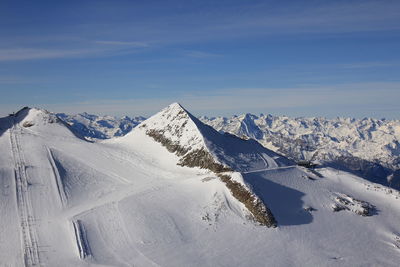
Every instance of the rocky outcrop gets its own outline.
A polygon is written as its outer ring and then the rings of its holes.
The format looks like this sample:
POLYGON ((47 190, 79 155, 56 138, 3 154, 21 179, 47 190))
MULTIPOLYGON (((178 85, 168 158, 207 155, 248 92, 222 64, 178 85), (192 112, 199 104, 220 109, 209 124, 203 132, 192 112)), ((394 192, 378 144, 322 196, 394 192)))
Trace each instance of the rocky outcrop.
POLYGON ((235 181, 227 174, 218 174, 219 178, 223 181, 234 197, 244 204, 246 208, 250 211, 253 216, 255 221, 256 221, 262 225, 269 227, 277 227, 277 222, 271 211, 269 209, 256 195, 252 193, 248 190, 240 183, 235 181))
POLYGON ((332 206, 333 211, 336 212, 344 210, 350 211, 358 215, 363 216, 371 216, 375 214, 376 210, 375 206, 365 201, 359 200, 345 194, 342 194, 338 193, 334 198, 334 203, 332 206))

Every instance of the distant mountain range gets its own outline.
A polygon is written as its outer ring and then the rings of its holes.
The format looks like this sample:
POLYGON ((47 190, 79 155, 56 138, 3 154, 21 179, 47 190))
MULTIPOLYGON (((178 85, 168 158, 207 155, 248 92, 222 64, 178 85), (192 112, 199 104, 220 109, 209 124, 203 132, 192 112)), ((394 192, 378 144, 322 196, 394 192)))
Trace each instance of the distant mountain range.
POLYGON ((82 113, 74 115, 68 115, 64 113, 57 113, 57 116, 69 124, 73 130, 79 132, 83 136, 89 139, 107 139, 113 137, 126 135, 129 132, 141 122, 146 119, 140 116, 131 118, 127 116, 122 117, 118 118, 111 116, 100 116, 86 113, 82 113))
POLYGON ((296 161, 314 161, 321 164, 333 166, 350 170, 372 181, 400 189, 400 120, 382 120, 367 118, 361 120, 346 118, 327 119, 323 118, 292 118, 284 116, 263 115, 257 116, 248 114, 227 118, 222 117, 214 118, 201 117, 201 120, 218 130, 232 133, 236 135, 255 139, 266 147, 284 155, 296 161))
MULTIPOLYGON (((389 120, 366 118, 362 119, 342 118, 331 119, 321 118, 293 118, 282 116, 245 114, 228 118, 222 117, 198 117, 201 121, 222 132, 230 133, 243 138, 251 138, 256 140, 266 147, 297 162, 304 161, 311 161, 327 166, 332 166, 353 172, 371 181, 395 188, 400 189, 400 120, 389 120)), ((98 116, 85 113, 74 115, 67 115, 59 112, 58 116, 67 122, 76 131, 90 140, 105 139, 125 135, 146 118, 143 117, 126 117, 119 118, 108 116, 98 116)))

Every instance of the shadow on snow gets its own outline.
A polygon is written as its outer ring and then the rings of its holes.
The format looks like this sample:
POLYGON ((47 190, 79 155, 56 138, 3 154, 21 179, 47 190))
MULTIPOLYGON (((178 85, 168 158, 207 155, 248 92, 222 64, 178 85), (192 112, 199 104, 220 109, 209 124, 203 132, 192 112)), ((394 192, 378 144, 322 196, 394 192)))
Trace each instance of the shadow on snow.
POLYGON ((243 174, 245 181, 250 184, 255 192, 271 210, 278 223, 278 226, 289 225, 297 225, 308 224, 312 222, 313 218, 312 214, 304 209, 304 203, 301 198, 306 194, 299 191, 274 182, 270 180, 261 174, 251 173, 247 174, 243 174))

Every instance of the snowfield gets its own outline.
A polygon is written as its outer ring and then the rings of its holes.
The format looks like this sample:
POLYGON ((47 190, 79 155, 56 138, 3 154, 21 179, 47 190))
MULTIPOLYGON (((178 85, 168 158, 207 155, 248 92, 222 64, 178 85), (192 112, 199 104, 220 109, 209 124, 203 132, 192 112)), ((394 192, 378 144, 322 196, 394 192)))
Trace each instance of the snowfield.
POLYGON ((317 266, 398 266, 400 257, 400 193, 393 189, 370 182, 352 174, 332 168, 322 168, 311 170, 297 166, 291 161, 263 147, 254 140, 245 140, 225 134, 220 134, 202 123, 178 104, 173 104, 144 121, 124 136, 96 142, 88 141, 68 123, 51 113, 40 109, 26 108, 11 116, 0 119, 0 266, 317 266), (207 152, 215 162, 225 167, 224 172, 263 202, 271 211, 277 222, 277 228, 259 225, 241 200, 237 198, 221 179, 221 174, 206 168, 179 166, 183 159, 199 150, 207 152), (148 133, 162 133, 163 141, 158 141, 148 133))

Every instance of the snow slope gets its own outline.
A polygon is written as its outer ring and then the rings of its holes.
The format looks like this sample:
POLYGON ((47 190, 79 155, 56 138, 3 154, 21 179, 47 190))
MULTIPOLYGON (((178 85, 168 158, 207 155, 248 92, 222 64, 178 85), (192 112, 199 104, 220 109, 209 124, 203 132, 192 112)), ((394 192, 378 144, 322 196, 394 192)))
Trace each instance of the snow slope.
POLYGON ((296 166, 292 166, 282 157, 266 150, 253 141, 246 141, 216 133, 196 120, 179 105, 174 104, 143 123, 126 136, 94 143, 86 141, 73 133, 69 127, 50 113, 36 109, 25 109, 14 116, 0 119, 0 259, 0 266, 311 266, 397 266, 400 259, 400 195, 398 191, 371 183, 345 172, 329 168, 317 169, 320 175, 296 166), (205 169, 184 167, 177 165, 183 156, 172 153, 146 133, 150 129, 164 130, 164 134, 187 149, 208 149, 215 159, 235 170, 236 179, 240 179, 269 206, 278 223, 278 228, 268 228, 248 219, 249 211, 232 194, 215 173, 205 169), (368 216, 362 216, 356 212, 366 207, 369 202, 368 216), (238 149, 227 147, 242 142, 238 149), (345 208, 334 212, 339 203, 345 208), (256 164, 244 157, 255 157, 256 164), (270 157, 263 163, 260 155, 270 157), (184 119, 173 117, 179 113, 184 119))

